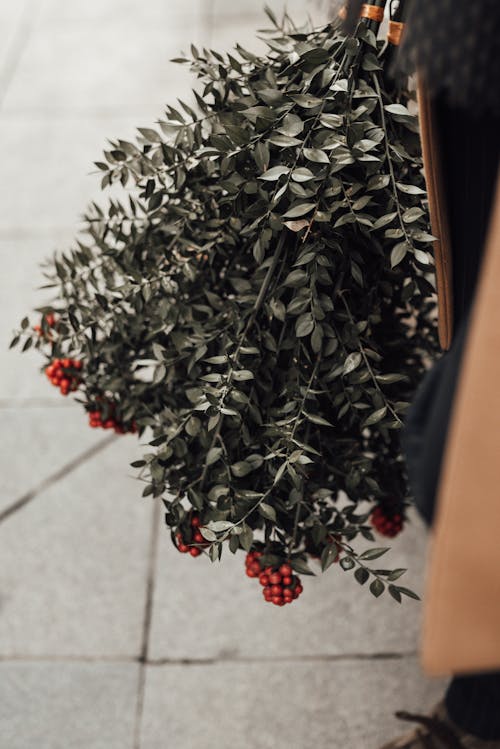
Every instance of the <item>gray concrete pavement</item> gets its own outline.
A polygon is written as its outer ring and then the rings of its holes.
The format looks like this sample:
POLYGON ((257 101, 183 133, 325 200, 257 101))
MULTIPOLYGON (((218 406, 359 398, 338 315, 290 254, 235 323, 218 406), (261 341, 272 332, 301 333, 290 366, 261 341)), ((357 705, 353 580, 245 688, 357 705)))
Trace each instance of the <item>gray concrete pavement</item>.
MULTIPOLYGON (((242 558, 225 557, 220 568, 175 553, 164 527, 159 506, 142 498, 128 465, 142 451, 132 436, 113 440, 89 430, 80 407, 62 399, 39 373, 39 357, 6 351, 9 336, 24 312, 43 300, 37 264, 55 248, 64 248, 75 234, 86 203, 98 194, 98 179, 89 174, 108 137, 129 137, 136 126, 146 126, 161 115, 164 103, 189 95, 189 76, 167 61, 192 42, 223 48, 238 42, 258 50, 254 30, 266 24, 259 2, 247 0, 0 0, 0 295, 2 299, 0 365, 0 745, 14 749, 227 749, 308 749, 372 749, 401 730, 392 714, 395 709, 427 709, 442 692, 444 680, 423 678, 417 656, 421 606, 409 599, 400 608, 391 598, 375 600, 337 567, 309 583, 298 605, 283 610, 263 605, 254 582, 243 575, 242 558)), ((427 535, 415 512, 411 527, 392 545, 391 565, 409 567, 408 585, 422 592, 427 535)), ((321 15, 321 2, 289 1, 294 16, 321 15)), ((282 0, 267 0, 276 11, 282 0)))

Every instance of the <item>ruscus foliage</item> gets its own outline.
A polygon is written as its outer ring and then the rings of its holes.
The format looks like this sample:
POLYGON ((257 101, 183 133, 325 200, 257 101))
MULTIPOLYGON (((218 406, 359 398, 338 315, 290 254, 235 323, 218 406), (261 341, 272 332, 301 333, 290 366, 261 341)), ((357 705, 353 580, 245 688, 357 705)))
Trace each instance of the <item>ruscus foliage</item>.
POLYGON ((194 105, 167 106, 165 116, 152 128, 140 128, 136 142, 115 140, 98 163, 103 189, 119 183, 129 196, 109 199, 107 210, 92 204, 85 217, 85 231, 73 248, 49 261, 44 272, 56 295, 36 332, 26 317, 13 343, 40 348, 49 364, 56 358, 81 361, 79 396, 95 425, 113 422, 122 431, 136 431, 148 442, 143 458, 135 462, 146 495, 163 500, 172 538, 218 559, 226 542, 231 551, 259 549, 263 567, 289 563, 296 573, 311 574, 310 558, 318 557, 324 570, 336 561, 377 596, 386 590, 398 601, 415 593, 394 583, 405 570, 372 569, 364 563, 381 557, 387 547, 356 552, 355 539, 375 540, 370 514, 376 506, 403 521, 409 497, 399 438, 404 415, 428 360, 437 353, 431 282, 432 254, 417 124, 408 90, 391 84, 384 76, 385 45, 361 22, 354 37, 346 37, 335 23, 318 29, 296 29, 287 18, 266 34, 268 52, 260 57, 238 47, 228 55, 192 48, 192 58, 178 61, 191 67, 198 80, 194 105), (203 544, 193 542, 193 516, 199 518, 203 544))

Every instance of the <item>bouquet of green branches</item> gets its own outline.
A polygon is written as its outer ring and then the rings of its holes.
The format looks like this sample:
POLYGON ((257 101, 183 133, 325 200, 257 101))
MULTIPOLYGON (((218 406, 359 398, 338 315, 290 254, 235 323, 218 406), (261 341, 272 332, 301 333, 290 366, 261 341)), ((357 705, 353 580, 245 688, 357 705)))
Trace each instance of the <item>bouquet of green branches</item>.
POLYGON ((405 411, 430 356, 437 351, 430 272, 432 255, 416 117, 408 107, 410 92, 387 82, 384 67, 388 45, 376 39, 377 23, 361 19, 354 35, 346 37, 338 23, 311 30, 294 27, 287 17, 279 24, 269 12, 273 27, 266 35, 268 52, 260 57, 237 46, 230 55, 192 48, 192 59, 178 59, 197 75, 196 104, 170 106, 154 128, 140 128, 136 142, 113 141, 99 163, 103 188, 119 183, 128 190, 127 200, 110 199, 106 211, 93 204, 87 212, 85 232, 70 251, 56 255, 44 272, 55 293, 53 304, 42 308, 36 331, 27 317, 12 343, 41 350, 48 379, 65 395, 74 391, 87 412, 91 426, 138 433, 147 445, 143 457, 135 462, 145 496, 164 503, 173 541, 180 552, 218 560, 224 547, 246 553, 247 575, 260 579, 265 600, 280 606, 293 601, 303 591, 299 576, 310 574, 316 558, 323 570, 336 563, 377 596, 386 591, 397 601, 417 595, 396 582, 405 570, 378 569, 367 564, 385 554, 387 547, 356 551, 356 538, 375 541, 376 533, 392 537, 403 528, 409 497, 399 438, 405 411))

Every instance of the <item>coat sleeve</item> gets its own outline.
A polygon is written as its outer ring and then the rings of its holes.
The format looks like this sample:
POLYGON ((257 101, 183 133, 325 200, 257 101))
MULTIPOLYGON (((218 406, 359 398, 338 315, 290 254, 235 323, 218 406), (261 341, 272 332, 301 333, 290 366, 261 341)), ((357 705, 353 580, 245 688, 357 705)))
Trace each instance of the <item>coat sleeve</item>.
POLYGON ((428 552, 420 654, 423 670, 430 675, 444 675, 500 669, 500 180, 498 180, 491 216, 487 242, 471 316, 439 483, 435 521, 428 552))

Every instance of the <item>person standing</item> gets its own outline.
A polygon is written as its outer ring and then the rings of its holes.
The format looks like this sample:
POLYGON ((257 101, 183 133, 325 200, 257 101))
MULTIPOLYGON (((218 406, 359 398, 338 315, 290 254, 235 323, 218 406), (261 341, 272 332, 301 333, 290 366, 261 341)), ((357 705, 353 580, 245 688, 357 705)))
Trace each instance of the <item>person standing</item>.
MULTIPOLYGON (((433 232, 438 238, 434 245, 440 343, 444 353, 425 375, 408 413, 401 438, 415 504, 433 534, 426 587, 421 657, 424 670, 430 675, 452 675, 447 691, 427 716, 399 710, 396 717, 417 723, 415 728, 379 749, 500 749, 500 484, 496 472, 500 453, 500 2, 491 0, 406 0, 403 39, 394 67, 401 72, 418 72, 422 147, 433 232)), ((351 0, 347 10, 347 26, 358 18, 362 3, 351 0)))

